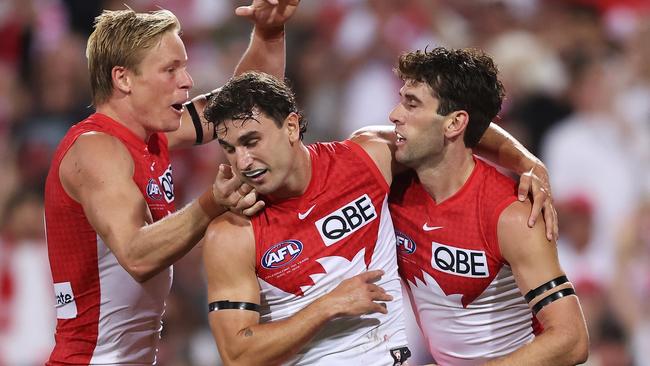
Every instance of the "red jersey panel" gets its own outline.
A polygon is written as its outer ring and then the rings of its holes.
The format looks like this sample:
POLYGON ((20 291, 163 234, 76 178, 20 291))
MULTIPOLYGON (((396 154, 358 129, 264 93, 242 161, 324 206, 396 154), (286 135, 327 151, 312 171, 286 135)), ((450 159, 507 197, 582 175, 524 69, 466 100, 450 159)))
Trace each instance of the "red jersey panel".
POLYGON ((262 322, 284 319, 296 313, 319 297, 334 289, 341 281, 370 269, 383 269, 385 274, 378 284, 394 297, 387 305, 388 315, 374 314, 352 318, 342 318, 331 321, 288 364, 318 364, 391 365, 395 362, 391 350, 406 346, 401 292, 395 255, 395 236, 387 205, 388 185, 372 160, 362 148, 349 141, 333 143, 320 143, 308 146, 312 164, 312 177, 306 192, 301 196, 277 203, 270 203, 261 214, 252 219, 256 243, 256 268, 261 291, 262 309, 262 322))
POLYGON ((419 322, 434 357, 440 365, 476 365, 495 357, 510 353, 533 338, 531 323, 532 315, 516 284, 510 268, 500 253, 497 236, 498 219, 503 210, 516 200, 516 183, 479 159, 475 159, 476 165, 469 179, 456 194, 438 205, 428 194, 414 172, 407 172, 396 178, 392 187, 389 203, 396 231, 400 274, 408 286, 417 312, 419 322))
POLYGON ((66 153, 80 135, 89 132, 101 132, 118 138, 128 150, 134 162, 133 180, 142 192, 154 220, 158 220, 175 210, 173 184, 166 137, 162 134, 153 134, 146 143, 121 124, 104 115, 96 113, 71 128, 60 143, 55 153, 46 182, 45 193, 45 217, 48 251, 53 278, 58 320, 55 338, 56 344, 47 364, 154 364, 162 326, 161 319, 164 308, 164 301, 171 288, 171 267, 142 284, 138 283, 120 266, 115 257, 89 223, 80 204, 67 195, 59 179, 59 166, 66 153))

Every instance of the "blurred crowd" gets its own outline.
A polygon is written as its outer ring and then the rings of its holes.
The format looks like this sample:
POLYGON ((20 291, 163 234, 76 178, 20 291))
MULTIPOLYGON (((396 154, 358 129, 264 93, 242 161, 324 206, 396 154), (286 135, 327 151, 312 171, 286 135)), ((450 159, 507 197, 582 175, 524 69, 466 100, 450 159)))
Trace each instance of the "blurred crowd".
MULTIPOLYGON (((650 0, 303 0, 298 12, 287 27, 287 76, 309 121, 307 141, 341 139, 366 124, 388 124, 388 113, 398 100, 399 81, 391 72, 399 53, 434 46, 482 48, 495 58, 508 93, 498 123, 521 141, 547 164, 560 221, 559 259, 580 296, 591 337, 590 365, 650 365, 650 96, 650 0)), ((229 78, 248 41, 252 24, 234 16, 234 8, 248 1, 198 0, 4 0, 0 1, 0 257, 0 365, 41 365, 52 349, 55 313, 43 223, 43 184, 55 146, 68 128, 92 112, 84 44, 101 9, 123 9, 125 3, 138 12, 162 7, 173 11, 181 21, 195 86, 192 95, 211 90, 229 78)), ((167 305, 159 365, 218 365, 218 355, 207 324, 207 305, 199 246, 175 266, 174 283, 167 305)), ((173 159, 177 207, 199 194, 212 180, 218 163, 223 161, 219 146, 211 145, 175 152, 173 159)))

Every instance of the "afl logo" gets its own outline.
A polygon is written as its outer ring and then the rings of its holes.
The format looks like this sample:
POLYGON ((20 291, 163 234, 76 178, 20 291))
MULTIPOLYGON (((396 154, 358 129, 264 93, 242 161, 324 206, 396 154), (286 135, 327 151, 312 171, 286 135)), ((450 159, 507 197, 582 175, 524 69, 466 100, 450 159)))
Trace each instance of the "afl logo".
POLYGON ((146 189, 146 192, 149 197, 155 200, 159 200, 163 198, 163 194, 157 182, 153 179, 149 179, 146 189))
POLYGON ((265 252, 261 260, 262 267, 269 269, 276 269, 287 265, 295 260, 301 253, 304 245, 298 240, 287 240, 273 245, 265 252))
POLYGON ((409 237, 403 233, 395 230, 396 238, 396 243, 398 252, 408 254, 413 254, 416 250, 416 243, 409 237))

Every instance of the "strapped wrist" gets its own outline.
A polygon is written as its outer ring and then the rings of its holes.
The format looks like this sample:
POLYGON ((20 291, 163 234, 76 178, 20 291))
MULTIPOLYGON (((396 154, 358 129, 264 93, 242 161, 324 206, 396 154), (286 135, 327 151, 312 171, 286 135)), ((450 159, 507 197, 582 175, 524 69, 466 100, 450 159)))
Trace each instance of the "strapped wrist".
POLYGON ((202 210, 208 217, 213 218, 221 214, 225 211, 224 207, 218 204, 215 199, 212 191, 212 187, 211 187, 203 193, 198 199, 198 203, 202 210))

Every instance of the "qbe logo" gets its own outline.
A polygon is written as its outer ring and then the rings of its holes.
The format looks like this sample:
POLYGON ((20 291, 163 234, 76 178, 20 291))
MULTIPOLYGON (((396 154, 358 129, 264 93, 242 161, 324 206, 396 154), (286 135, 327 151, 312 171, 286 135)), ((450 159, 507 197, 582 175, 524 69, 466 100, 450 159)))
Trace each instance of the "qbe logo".
POLYGON ((326 246, 330 246, 353 233, 377 218, 377 214, 370 198, 366 193, 340 208, 315 222, 317 229, 320 234, 322 239, 326 246))
POLYGON ((479 278, 484 278, 489 276, 489 270, 487 262, 486 252, 459 248, 443 245, 432 241, 432 259, 431 263, 433 268, 443 272, 464 277, 479 278))
POLYGON ((160 200, 163 198, 163 194, 157 182, 152 178, 151 179, 150 178, 146 187, 146 192, 149 197, 155 200, 160 200))
POLYGON ((172 172, 171 163, 167 168, 165 172, 158 178, 163 195, 167 203, 171 203, 174 199, 172 172))
POLYGON ((265 252, 261 260, 262 267, 269 269, 274 269, 283 267, 294 261, 302 253, 303 245, 299 240, 287 240, 273 245, 265 252))
POLYGON ((396 236, 396 242, 397 248, 400 253, 411 254, 416 251, 416 243, 409 237, 405 234, 401 232, 396 230, 395 232, 396 236))

